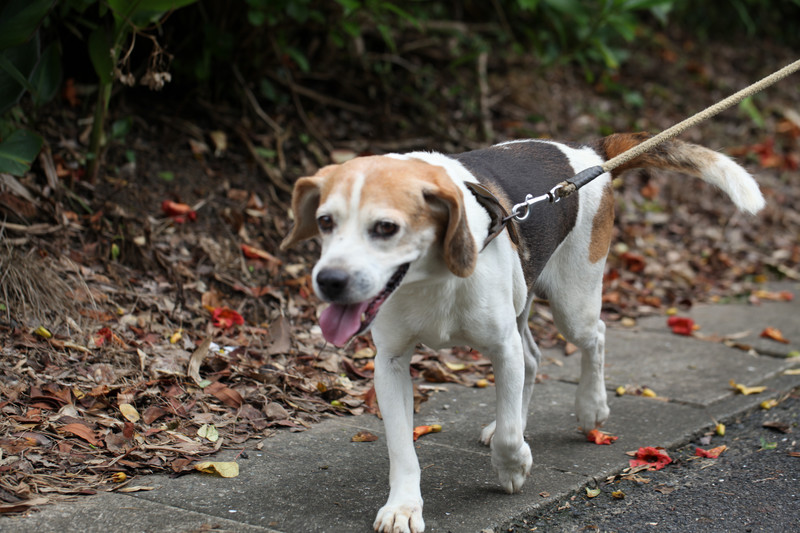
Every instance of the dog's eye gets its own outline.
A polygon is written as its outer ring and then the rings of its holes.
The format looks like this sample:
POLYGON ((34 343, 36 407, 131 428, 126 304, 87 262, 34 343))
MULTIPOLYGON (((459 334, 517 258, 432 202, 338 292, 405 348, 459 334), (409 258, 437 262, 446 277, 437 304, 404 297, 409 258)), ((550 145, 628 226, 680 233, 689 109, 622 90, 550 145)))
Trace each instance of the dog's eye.
POLYGON ((375 223, 373 227, 372 234, 377 237, 386 238, 390 237, 398 232, 399 226, 391 221, 380 221, 375 223))
POLYGON ((334 227, 334 223, 333 218, 329 215, 324 215, 319 217, 318 217, 317 221, 320 231, 324 233, 328 233, 332 231, 334 227))

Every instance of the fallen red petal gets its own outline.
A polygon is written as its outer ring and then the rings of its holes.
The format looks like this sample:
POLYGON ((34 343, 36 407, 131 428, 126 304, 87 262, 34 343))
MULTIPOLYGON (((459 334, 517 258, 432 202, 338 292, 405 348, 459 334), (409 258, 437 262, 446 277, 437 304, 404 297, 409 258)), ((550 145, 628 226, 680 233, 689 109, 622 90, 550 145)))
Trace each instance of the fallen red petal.
POLYGON ((782 333, 779 329, 772 327, 767 327, 761 332, 760 337, 764 338, 768 338, 777 342, 788 344, 790 341, 784 337, 782 333))
POLYGON ((592 430, 586 435, 587 441, 599 445, 610 445, 619 438, 604 432, 597 429, 592 430))
POLYGON ((212 317, 215 326, 225 329, 232 327, 234 325, 242 325, 244 321, 243 317, 238 312, 226 307, 218 307, 213 310, 212 317))
POLYGON ((173 219, 176 223, 182 223, 187 220, 196 221, 196 212, 188 205, 183 203, 175 202, 168 200, 164 200, 161 205, 162 212, 173 219))
POLYGON ((695 328, 695 323, 691 318, 674 316, 667 319, 667 324, 671 329, 673 333, 686 336, 690 336, 695 328))
POLYGON ((660 470, 672 462, 672 460, 665 452, 663 448, 657 447, 641 447, 636 453, 635 458, 630 460, 629 464, 632 469, 639 466, 648 465, 650 470, 660 470))
POLYGON ((727 445, 724 445, 707 450, 700 448, 696 448, 695 455, 701 457, 707 458, 711 458, 715 459, 719 457, 719 455, 727 449, 727 445))

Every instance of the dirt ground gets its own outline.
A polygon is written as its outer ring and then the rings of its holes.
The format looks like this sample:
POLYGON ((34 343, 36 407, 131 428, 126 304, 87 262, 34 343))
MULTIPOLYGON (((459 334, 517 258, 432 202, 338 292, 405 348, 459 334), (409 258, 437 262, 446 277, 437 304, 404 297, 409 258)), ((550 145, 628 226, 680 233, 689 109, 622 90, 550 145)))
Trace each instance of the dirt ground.
MULTIPOLYGON (((435 91, 447 105, 428 121, 416 118, 397 134, 380 126, 385 112, 396 122, 409 101, 364 115, 310 96, 305 102, 305 119, 285 108, 274 117, 282 127, 279 134, 259 117, 274 110, 253 105, 243 85, 240 105, 180 99, 174 94, 122 93, 115 96, 108 149, 99 181, 87 184, 83 173, 89 96, 75 108, 60 100, 39 122, 48 145, 30 174, 0 191, 3 226, 0 253, 4 312, 0 318, 0 512, 18 512, 56 499, 105 490, 123 490, 138 475, 162 470, 177 475, 192 470, 197 460, 221 447, 238 447, 281 431, 304 431, 322 416, 348 416, 375 411, 371 359, 375 352, 368 335, 342 351, 325 344, 315 320, 318 306, 308 278, 317 249, 312 242, 284 254, 277 247, 291 222, 287 214, 291 182, 323 165, 350 156, 427 148, 455 152, 513 138, 542 137, 582 142, 616 131, 659 131, 794 60, 793 51, 765 43, 707 44, 666 33, 652 35, 634 45, 631 58, 614 75, 592 76, 574 64, 542 69, 531 58, 495 53, 488 63, 484 111, 477 110, 478 96, 465 88, 480 81, 471 64, 435 79, 435 91)), ((632 172, 616 182, 617 220, 604 291, 604 318, 613 322, 690 306, 697 302, 783 297, 758 289, 772 279, 800 279, 800 216, 795 207, 800 201, 800 98, 796 79, 789 79, 682 136, 738 158, 757 178, 768 204, 756 217, 738 214, 725 196, 700 182, 677 175, 632 172)), ((413 363, 414 375, 430 382, 452 381, 472 386, 492 376, 487 360, 468 348, 437 352, 421 348, 413 363)), ((530 322, 543 346, 562 345, 542 305, 530 322)))

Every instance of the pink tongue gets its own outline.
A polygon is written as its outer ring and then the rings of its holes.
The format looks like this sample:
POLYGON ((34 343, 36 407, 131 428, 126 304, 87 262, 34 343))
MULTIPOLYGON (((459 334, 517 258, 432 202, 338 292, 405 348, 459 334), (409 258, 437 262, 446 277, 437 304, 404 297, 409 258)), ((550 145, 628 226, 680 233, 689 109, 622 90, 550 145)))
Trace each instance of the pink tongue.
POLYGON ((319 323, 323 333, 324 338, 328 341, 339 347, 344 346, 350 338, 358 332, 361 326, 361 316, 368 306, 370 302, 361 302, 363 303, 345 305, 337 304, 332 304, 322 312, 319 319, 319 323))

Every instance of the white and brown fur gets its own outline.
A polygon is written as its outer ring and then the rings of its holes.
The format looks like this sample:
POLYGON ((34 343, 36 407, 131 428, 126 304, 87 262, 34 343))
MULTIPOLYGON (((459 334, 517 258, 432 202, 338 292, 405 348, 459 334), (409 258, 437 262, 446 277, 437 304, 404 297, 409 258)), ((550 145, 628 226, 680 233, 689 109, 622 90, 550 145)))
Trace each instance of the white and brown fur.
MULTIPOLYGON (((492 359, 497 397, 496 420, 482 430, 480 440, 491 447, 492 462, 503 488, 510 493, 520 490, 531 468, 532 454, 523 436, 540 353, 527 324, 534 295, 548 299, 556 326, 581 352, 581 371, 575 406, 578 425, 587 432, 604 424, 609 414, 604 383, 604 324, 600 319, 603 272, 611 240, 614 212, 610 173, 603 174, 575 194, 555 204, 537 203, 526 221, 514 224, 520 237, 516 245, 505 230, 482 250, 483 243, 500 210, 473 194, 465 184, 477 181, 489 189, 506 212, 529 193, 539 195, 586 168, 598 165, 646 139, 645 134, 617 134, 584 146, 537 140, 514 141, 457 155, 426 152, 365 157, 323 168, 314 176, 297 181, 292 202, 295 224, 281 247, 318 235, 317 218, 324 215, 333 223, 322 235, 322 254, 313 272, 316 293, 325 301, 363 302, 381 292, 401 265, 411 264, 401 284, 382 305, 371 327, 377 351, 374 382, 385 425, 390 461, 390 495, 373 523, 377 532, 423 532, 419 466, 412 441, 413 403, 409 363, 417 342, 435 349, 469 344, 492 359), (331 298, 319 278, 332 269, 347 274, 347 286, 331 298), (398 227, 388 238, 376 235, 372 228, 385 220, 398 227)), ((671 140, 614 172, 643 166, 681 171, 719 186, 741 210, 756 213, 765 203, 754 178, 732 160, 707 148, 671 140)))

